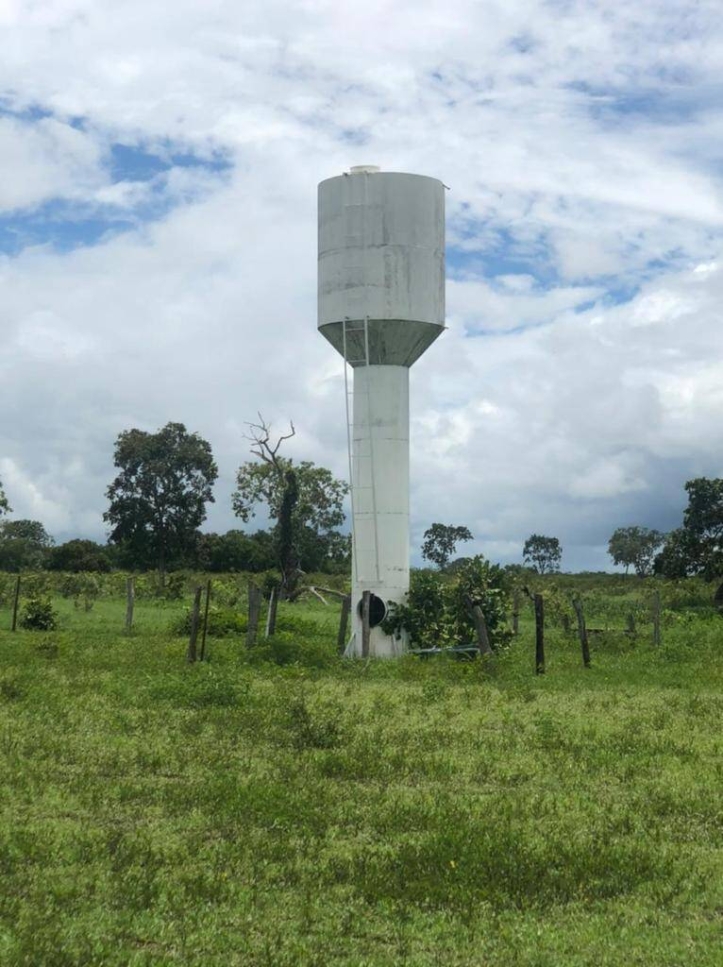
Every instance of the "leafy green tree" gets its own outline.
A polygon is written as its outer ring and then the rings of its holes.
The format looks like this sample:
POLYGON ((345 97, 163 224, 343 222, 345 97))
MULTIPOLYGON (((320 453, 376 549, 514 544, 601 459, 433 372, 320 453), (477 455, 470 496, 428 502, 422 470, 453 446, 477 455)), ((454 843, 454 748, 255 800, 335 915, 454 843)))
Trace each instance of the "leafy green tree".
POLYGON ((723 576, 723 478, 702 478, 691 479, 684 485, 688 495, 688 505, 684 513, 683 526, 669 536, 661 553, 656 560, 656 570, 666 576, 699 575, 709 580, 723 576))
POLYGON ((562 548, 557 538, 534 534, 526 540, 523 550, 523 560, 525 564, 541 574, 559 571, 562 554, 562 548))
POLYGON ((686 482, 685 487, 688 494, 688 505, 684 513, 683 528, 686 534, 689 549, 691 570, 702 575, 707 579, 719 578, 723 573, 723 478, 696 478, 686 482))
POLYGON ((299 571, 320 569, 324 560, 333 560, 344 537, 337 530, 344 522, 343 500, 348 492, 348 484, 334 477, 330 471, 309 461, 297 463, 280 455, 279 450, 282 443, 296 434, 292 423, 290 433, 280 436, 274 444, 271 438, 271 428, 261 419, 260 424, 251 424, 251 451, 259 460, 242 463, 237 473, 237 486, 232 499, 234 513, 246 523, 254 515, 259 505, 265 505, 268 516, 274 523, 277 561, 282 574, 282 586, 286 594, 291 594, 298 579, 299 571))
POLYGON ((212 488, 218 474, 209 443, 195 433, 189 434, 183 424, 171 422, 154 434, 135 429, 122 432, 115 443, 114 461, 120 472, 107 490, 110 506, 103 519, 112 526, 109 540, 123 548, 126 562, 136 567, 156 566, 163 577, 168 566, 184 560, 194 549, 199 525, 206 519, 206 503, 214 500, 212 488))
POLYGON ((0 516, 9 513, 11 510, 6 496, 2 485, 2 481, 0 481, 0 516))
POLYGON ((0 569, 15 572, 28 569, 36 569, 42 566, 48 551, 54 543, 53 539, 46 531, 42 523, 38 521, 22 519, 18 520, 7 520, 0 523, 0 569))
POLYGON ((108 572, 111 568, 111 562, 107 549, 102 545, 87 539, 73 539, 50 549, 45 564, 47 570, 77 573, 84 572, 108 572))
POLYGON ((423 533, 424 541, 422 547, 422 557, 438 566, 441 571, 445 569, 456 550, 456 545, 460 542, 473 541, 473 536, 468 528, 464 526, 456 526, 434 523, 423 533))
POLYGON ((279 474, 267 465, 254 462, 243 463, 237 472, 237 487, 233 497, 233 508, 236 515, 246 523, 255 515, 258 505, 264 504, 270 520, 279 521, 286 487, 285 471, 291 467, 295 472, 298 495, 294 504, 293 513, 295 534, 304 528, 319 536, 330 535, 344 523, 343 500, 349 489, 346 482, 336 479, 330 471, 309 461, 294 463, 291 459, 279 458, 285 473, 279 474))
POLYGON ((289 596, 294 589, 300 569, 300 562, 297 551, 298 541, 295 541, 295 531, 299 531, 295 525, 294 514, 299 498, 299 490, 297 474, 293 466, 288 466, 285 470, 283 476, 283 488, 280 509, 276 527, 279 562, 282 574, 282 592, 289 596))
POLYGON ((199 534, 197 544, 198 563, 203 569, 213 572, 258 572, 272 569, 276 564, 275 548, 273 535, 269 531, 260 530, 251 535, 239 530, 231 530, 224 534, 211 533, 199 534))
POLYGON ((352 538, 350 533, 342 533, 338 531, 330 531, 318 534, 307 528, 302 530, 297 539, 299 548, 299 558, 303 562, 305 571, 310 572, 314 571, 338 574, 349 574, 351 566, 352 538))
POLYGON ((687 577, 698 573, 701 554, 701 548, 699 542, 690 535, 683 527, 671 531, 666 537, 664 545, 655 558, 653 569, 655 573, 671 579, 678 579, 687 577))
POLYGON ((630 566, 634 567, 636 574, 640 577, 645 577, 652 572, 655 555, 665 539, 665 535, 657 530, 639 526, 617 528, 609 539, 608 552, 616 565, 624 565, 627 575, 630 566))

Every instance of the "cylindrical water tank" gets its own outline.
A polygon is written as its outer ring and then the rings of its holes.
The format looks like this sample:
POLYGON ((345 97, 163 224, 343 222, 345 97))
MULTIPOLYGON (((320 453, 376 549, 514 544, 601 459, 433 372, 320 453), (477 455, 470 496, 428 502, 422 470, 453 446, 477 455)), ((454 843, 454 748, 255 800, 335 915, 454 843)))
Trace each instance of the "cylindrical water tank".
POLYGON ((319 227, 318 328, 341 354, 346 340, 346 356, 351 365, 411 365, 443 331, 445 312, 445 246, 444 185, 436 179, 414 174, 382 172, 369 165, 353 168, 349 174, 327 179, 319 184, 319 227))

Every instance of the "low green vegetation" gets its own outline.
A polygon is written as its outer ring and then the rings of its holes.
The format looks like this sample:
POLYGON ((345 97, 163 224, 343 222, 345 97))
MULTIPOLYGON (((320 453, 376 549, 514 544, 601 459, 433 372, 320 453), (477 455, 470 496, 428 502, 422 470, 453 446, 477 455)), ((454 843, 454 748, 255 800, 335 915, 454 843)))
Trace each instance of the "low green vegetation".
POLYGON ((476 604, 483 609, 489 637, 493 647, 500 648, 510 639, 507 624, 511 581, 502 568, 491 564, 480 556, 462 559, 453 573, 442 576, 437 572, 421 570, 412 573, 408 595, 404 604, 392 604, 382 626, 385 633, 397 635, 406 630, 415 649, 447 647, 474 642, 476 635, 471 608, 476 604))
POLYGON ((247 650, 241 614, 244 607, 244 578, 219 580, 207 662, 186 665, 184 626, 191 580, 161 594, 138 578, 134 631, 124 634, 123 575, 110 574, 86 587, 76 574, 24 579, 51 602, 58 628, 10 632, 12 579, 0 588, 0 963, 9 967, 309 965, 466 965, 544 967, 718 965, 723 941, 723 736, 723 620, 710 606, 711 588, 696 582, 663 585, 662 645, 653 649, 648 617, 653 585, 644 582, 558 576, 538 580, 548 602, 547 675, 534 676, 534 631, 529 600, 521 597, 520 633, 488 665, 444 659, 348 663, 334 654, 339 606, 310 601, 280 605, 277 636, 247 650), (578 642, 564 627, 571 592, 582 593, 591 630, 592 669, 582 669, 578 642), (625 632, 632 612, 637 633, 625 632))

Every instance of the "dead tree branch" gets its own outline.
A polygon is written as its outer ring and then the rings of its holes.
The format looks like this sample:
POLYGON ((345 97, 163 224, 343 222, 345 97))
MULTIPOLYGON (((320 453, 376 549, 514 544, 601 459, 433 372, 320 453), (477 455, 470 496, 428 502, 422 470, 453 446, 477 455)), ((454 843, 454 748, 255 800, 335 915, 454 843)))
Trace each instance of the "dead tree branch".
POLYGON ((343 600, 348 596, 348 593, 343 592, 322 586, 316 586, 316 589, 320 592, 331 595, 343 600))
MULTIPOLYGON (((302 594, 310 593, 319 599, 324 605, 328 606, 329 603, 323 596, 315 586, 302 586, 295 589, 289 596, 288 601, 296 601, 302 594)), ((336 594, 339 592, 329 592, 329 593, 336 594)), ((329 589, 320 589, 326 591, 329 589)), ((343 599, 344 595, 340 595, 343 599)))
POLYGON ((243 436, 253 444, 250 448, 251 452, 266 463, 274 467, 278 472, 282 472, 282 467, 279 461, 278 452, 283 442, 295 436, 295 429, 293 421, 289 420, 290 430, 287 434, 281 434, 273 445, 272 440, 272 429, 271 424, 266 422, 260 413, 258 413, 259 423, 245 423, 251 431, 243 436))

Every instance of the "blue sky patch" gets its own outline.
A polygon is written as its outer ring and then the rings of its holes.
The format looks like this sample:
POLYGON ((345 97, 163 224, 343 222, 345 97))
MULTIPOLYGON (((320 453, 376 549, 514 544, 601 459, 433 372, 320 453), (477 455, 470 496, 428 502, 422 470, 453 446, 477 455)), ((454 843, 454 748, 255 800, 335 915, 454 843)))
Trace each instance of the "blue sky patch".
POLYGON ((490 280, 497 276, 512 275, 529 275, 545 288, 563 284, 554 265, 553 253, 544 237, 522 238, 516 236, 512 230, 471 221, 457 229, 457 235, 478 243, 471 251, 453 244, 446 249, 448 278, 466 279, 473 275, 490 280))
MULTIPOLYGON (((145 186, 135 202, 127 206, 65 199, 60 197, 47 200, 35 207, 0 215, 0 253, 14 257, 27 247, 48 245, 59 251, 68 251, 79 246, 96 245, 108 236, 135 229, 141 224, 158 220, 184 201, 180 196, 168 194, 166 177, 172 169, 189 168, 221 176, 233 167, 230 158, 222 153, 196 154, 168 141, 155 147, 117 142, 110 145, 103 163, 110 185, 121 183, 141 184, 145 186)), ((33 123, 53 115, 41 108, 13 109, 7 99, 0 101, 0 115, 12 117, 32 127, 33 123)), ((71 126, 85 131, 85 121, 77 117, 71 126)), ((72 123, 63 117, 61 123, 72 123)))
POLYGON ((116 143, 111 146, 108 166, 113 182, 124 181, 147 181, 176 167, 197 168, 221 174, 232 166, 230 160, 222 155, 214 155, 210 157, 199 156, 187 151, 173 150, 169 145, 168 150, 161 149, 153 151, 138 145, 116 143))
POLYGON ((22 121, 29 122, 35 122, 53 116, 52 112, 37 105, 31 105, 25 108, 19 109, 12 107, 10 98, 0 96, 0 116, 9 117, 22 121))
MULTIPOLYGON (((584 82, 573 82, 564 86, 587 97, 586 107, 591 117, 604 124, 618 124, 626 118, 661 124, 680 124, 694 119, 699 112, 706 107, 706 102, 701 100, 699 90, 691 91, 686 85, 666 83, 661 87, 637 87, 629 90, 617 88, 597 87, 584 82)), ((710 103, 719 102, 721 91, 710 92, 710 103)))
POLYGON ((34 246, 48 245, 61 252, 68 251, 77 247, 97 244, 107 235, 126 231, 136 227, 137 223, 126 215, 120 216, 85 214, 79 212, 76 205, 60 201, 52 201, 38 207, 31 212, 17 213, 0 218, 0 252, 10 256, 18 255, 23 249, 34 246))

